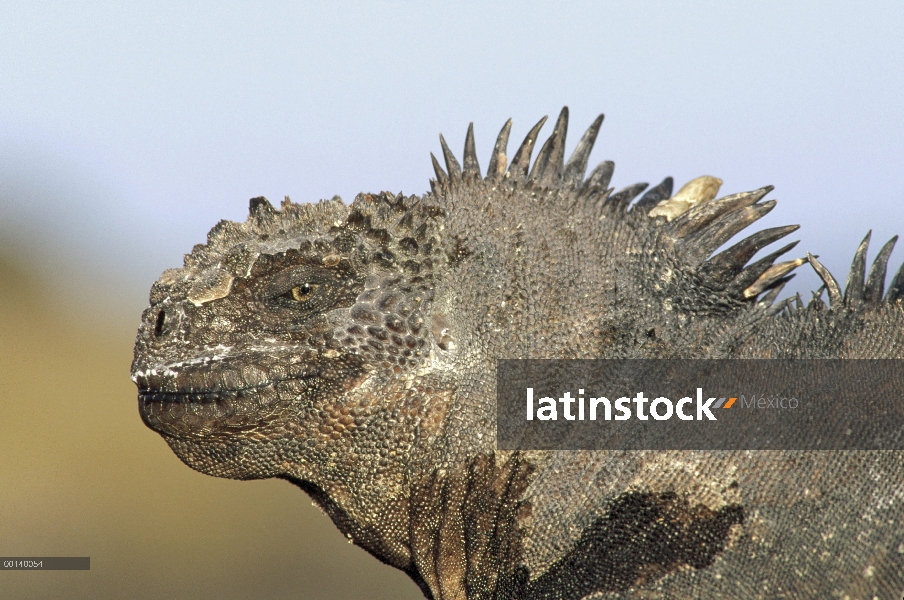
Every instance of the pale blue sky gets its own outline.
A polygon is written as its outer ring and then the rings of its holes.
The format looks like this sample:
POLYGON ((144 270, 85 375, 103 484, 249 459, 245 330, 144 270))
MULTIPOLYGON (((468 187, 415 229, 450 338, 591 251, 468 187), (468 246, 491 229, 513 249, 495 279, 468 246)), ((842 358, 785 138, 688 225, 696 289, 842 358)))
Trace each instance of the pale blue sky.
MULTIPOLYGON (((869 227, 875 231, 871 258, 889 236, 904 232, 904 190, 896 181, 904 155, 904 3, 738 2, 448 3, 380 2, 358 3, 72 3, 5 0, 0 19, 0 238, 22 252, 39 252, 50 275, 114 287, 139 310, 152 281, 200 241, 220 218, 243 220, 250 196, 312 201, 339 194, 348 202, 360 191, 425 192, 432 172, 428 153, 439 151, 438 132, 459 152, 468 122, 474 120, 481 163, 485 166, 496 133, 507 117, 514 117, 513 147, 540 116, 571 107, 571 147, 598 111, 607 114, 592 161, 615 160, 615 187, 674 176, 678 185, 702 173, 722 177, 726 193, 773 184, 779 204, 762 226, 801 223, 801 251, 817 253, 842 282, 857 244, 869 227)), ((809 273, 792 282, 795 290, 816 289, 818 280, 809 273)), ((904 246, 891 257, 895 269, 904 259, 904 246)))

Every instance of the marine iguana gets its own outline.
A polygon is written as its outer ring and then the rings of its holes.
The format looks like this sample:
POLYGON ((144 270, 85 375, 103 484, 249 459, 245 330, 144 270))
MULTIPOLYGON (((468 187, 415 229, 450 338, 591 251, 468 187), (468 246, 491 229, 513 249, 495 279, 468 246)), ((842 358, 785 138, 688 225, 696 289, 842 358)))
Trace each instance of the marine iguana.
POLYGON ((500 131, 485 175, 481 174, 471 125, 460 164, 440 135, 445 168, 431 155, 436 177, 426 195, 361 194, 348 206, 337 197, 314 205, 284 201, 278 210, 263 198, 253 198, 245 223, 220 221, 178 268, 167 270, 153 286, 137 337, 132 373, 143 421, 162 436, 183 462, 205 474, 240 479, 281 477, 303 488, 355 544, 411 576, 429 599, 585 598, 900 598, 904 585, 904 457, 901 452, 496 451, 494 436, 495 361, 502 358, 588 358, 895 357, 904 356, 904 267, 883 290, 893 239, 883 246, 867 274, 868 234, 857 251, 845 288, 812 256, 777 262, 795 242, 752 262, 755 253, 799 228, 792 225, 761 230, 713 256, 720 246, 773 209, 768 188, 716 198, 721 181, 711 176, 694 179, 672 196, 673 179, 609 190, 614 164, 606 160, 584 176, 603 116, 593 122, 566 163, 563 155, 569 114, 565 107, 532 164, 531 153, 545 117, 533 127, 510 161, 507 152, 511 120, 500 131), (810 262, 825 284, 806 306, 798 297, 776 302, 783 285, 803 262, 810 262))

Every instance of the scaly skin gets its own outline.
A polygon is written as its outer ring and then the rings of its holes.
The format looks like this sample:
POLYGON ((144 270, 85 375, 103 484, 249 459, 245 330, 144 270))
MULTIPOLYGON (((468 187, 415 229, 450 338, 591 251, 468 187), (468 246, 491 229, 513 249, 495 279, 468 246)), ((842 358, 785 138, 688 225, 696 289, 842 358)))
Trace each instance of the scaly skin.
POLYGON ((563 154, 568 115, 565 108, 531 169, 531 152, 541 120, 508 164, 506 150, 510 121, 501 131, 486 178, 480 173, 469 128, 462 168, 443 142, 446 170, 433 159, 437 177, 424 197, 360 194, 349 207, 336 198, 312 206, 285 202, 277 211, 264 198, 253 199, 246 223, 220 222, 186 259, 184 268, 167 270, 154 286, 138 334, 132 371, 144 423, 160 433, 185 464, 207 474, 240 479, 280 477, 302 486, 355 543, 409 575, 434 599, 631 597, 651 598, 896 598, 904 588, 904 456, 892 451, 830 452, 503 452, 495 450, 495 361, 500 358, 789 357, 900 358, 904 352, 904 275, 898 274, 883 294, 888 245, 865 276, 866 242, 857 253, 846 293, 812 256, 809 261, 825 281, 831 304, 775 302, 780 287, 807 258, 774 263, 790 246, 748 265, 755 252, 797 229, 791 226, 758 232, 715 257, 712 252, 775 206, 762 199, 771 188, 716 199, 720 180, 698 177, 672 197, 669 178, 634 202, 645 184, 610 193, 611 163, 603 163, 585 178, 587 159, 603 117, 595 121, 566 165, 563 154))

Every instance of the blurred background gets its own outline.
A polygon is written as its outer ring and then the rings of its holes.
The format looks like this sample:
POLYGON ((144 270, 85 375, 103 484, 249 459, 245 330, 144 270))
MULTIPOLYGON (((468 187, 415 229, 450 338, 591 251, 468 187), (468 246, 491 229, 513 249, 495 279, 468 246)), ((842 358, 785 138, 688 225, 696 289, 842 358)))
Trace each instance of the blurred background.
MULTIPOLYGON (((309 202, 339 194, 349 203, 359 191, 425 192, 432 172, 428 152, 438 153, 440 131, 459 155, 468 122, 474 121, 481 163, 485 168, 496 133, 507 118, 514 117, 511 152, 538 118, 571 107, 571 148, 599 111, 607 115, 591 161, 615 160, 615 187, 674 176, 677 186, 703 173, 721 177, 725 194, 775 184, 779 204, 761 226, 800 223, 798 254, 814 252, 842 282, 859 241, 873 228, 872 258, 883 241, 904 230, 904 192, 896 182, 904 152, 904 40, 902 3, 760 2, 427 3, 393 2, 266 3, 48 2, 4 0, 0 19, 0 556, 54 555, 91 556, 90 572, 0 572, 0 595, 11 598, 419 598, 415 584, 346 541, 302 492, 280 481, 236 482, 206 477, 182 465, 160 437, 142 426, 128 373, 134 333, 151 284, 164 269, 176 265, 219 219, 244 220, 251 196, 309 202)), ((810 294, 819 280, 804 267, 785 290, 810 294)), ((890 262, 896 270, 904 255, 900 249, 890 262)))

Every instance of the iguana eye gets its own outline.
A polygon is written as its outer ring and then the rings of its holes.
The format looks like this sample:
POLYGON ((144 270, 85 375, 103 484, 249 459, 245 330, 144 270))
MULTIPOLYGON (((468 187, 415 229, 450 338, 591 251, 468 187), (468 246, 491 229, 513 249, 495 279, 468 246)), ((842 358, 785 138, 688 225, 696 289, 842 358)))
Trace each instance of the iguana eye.
POLYGON ((279 270, 261 273, 258 277, 252 276, 248 284, 251 293, 257 300, 260 311, 256 313, 267 326, 279 330, 299 326, 315 316, 321 315, 338 307, 348 307, 354 304, 355 298, 363 291, 363 277, 357 277, 351 269, 341 264, 331 268, 302 262, 279 270))
POLYGON ((319 284, 313 284, 307 282, 299 286, 293 287, 291 290, 291 295, 294 300, 298 302, 304 302, 308 300, 312 297, 319 286, 319 284))

